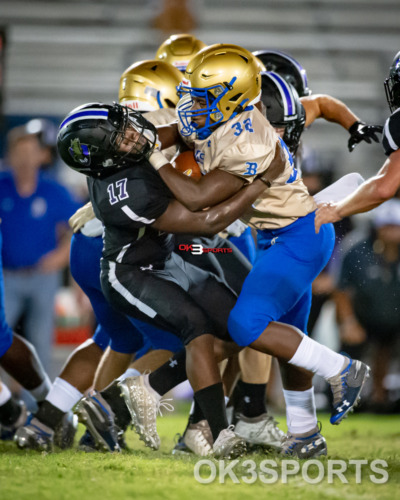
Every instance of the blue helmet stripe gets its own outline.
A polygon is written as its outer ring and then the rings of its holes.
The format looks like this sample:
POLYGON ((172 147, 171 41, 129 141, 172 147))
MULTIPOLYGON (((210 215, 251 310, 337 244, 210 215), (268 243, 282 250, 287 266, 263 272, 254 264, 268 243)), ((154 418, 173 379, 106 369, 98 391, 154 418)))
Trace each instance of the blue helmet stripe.
POLYGON ((285 116, 291 116, 295 114, 295 105, 292 94, 287 83, 281 76, 276 73, 272 72, 266 73, 274 80, 282 96, 285 110, 285 116))
POLYGON ((64 127, 70 123, 83 119, 91 118, 98 119, 108 119, 108 110, 104 109, 87 109, 82 111, 75 113, 69 116, 61 123, 60 127, 60 131, 64 127))

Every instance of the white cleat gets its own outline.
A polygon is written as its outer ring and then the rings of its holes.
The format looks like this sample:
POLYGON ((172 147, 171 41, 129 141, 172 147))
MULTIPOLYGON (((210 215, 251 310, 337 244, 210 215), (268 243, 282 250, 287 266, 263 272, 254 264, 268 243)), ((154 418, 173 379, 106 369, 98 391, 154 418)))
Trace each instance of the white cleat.
POLYGON ((236 435, 243 438, 248 444, 254 445, 258 445, 278 451, 281 451, 281 444, 282 440, 285 435, 283 431, 279 429, 278 424, 274 419, 274 418, 266 413, 265 413, 257 417, 246 417, 241 414, 236 425, 235 430, 236 435))
POLYGON ((234 431, 234 426, 230 425, 227 429, 223 429, 219 434, 216 440, 213 445, 213 454, 215 458, 219 458, 234 459, 240 457, 244 455, 246 451, 246 443, 244 439, 236 435, 234 431))
POLYGON ((144 380, 144 376, 136 376, 134 377, 129 377, 123 380, 118 384, 121 389, 121 392, 131 416, 133 425, 140 439, 144 442, 147 447, 158 450, 160 446, 160 438, 157 431, 156 421, 157 414, 162 406, 172 412, 173 406, 164 400, 158 400, 148 389, 144 380))

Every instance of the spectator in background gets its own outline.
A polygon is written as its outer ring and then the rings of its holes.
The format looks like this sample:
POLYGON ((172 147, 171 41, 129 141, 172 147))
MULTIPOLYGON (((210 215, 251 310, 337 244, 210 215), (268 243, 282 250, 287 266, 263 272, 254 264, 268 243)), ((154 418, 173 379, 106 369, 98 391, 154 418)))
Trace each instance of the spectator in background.
POLYGON ((6 170, 0 173, 0 217, 2 221, 3 246, 2 253, 4 273, 5 303, 6 319, 13 329, 22 317, 24 335, 36 348, 44 367, 47 371, 50 363, 54 324, 54 299, 61 282, 61 271, 67 266, 69 258, 70 234, 67 221, 80 205, 64 187, 41 171, 41 166, 49 160, 49 145, 42 142, 40 132, 31 133, 28 123, 24 126, 16 127, 10 131, 7 137, 7 157, 5 163, 6 170))
POLYGON ((163 36, 173 33, 190 33, 197 28, 197 22, 191 8, 193 7, 191 0, 162 0, 158 2, 160 6, 158 14, 151 20, 151 27, 160 30, 163 34, 163 36))
POLYGON ((358 242, 345 253, 342 263, 338 288, 335 297, 338 323, 343 350, 351 355, 364 356, 366 348, 372 346, 373 365, 373 388, 370 400, 372 409, 388 410, 389 404, 383 382, 395 352, 394 348, 400 333, 400 199, 391 199, 372 211, 372 228, 366 240, 358 242))

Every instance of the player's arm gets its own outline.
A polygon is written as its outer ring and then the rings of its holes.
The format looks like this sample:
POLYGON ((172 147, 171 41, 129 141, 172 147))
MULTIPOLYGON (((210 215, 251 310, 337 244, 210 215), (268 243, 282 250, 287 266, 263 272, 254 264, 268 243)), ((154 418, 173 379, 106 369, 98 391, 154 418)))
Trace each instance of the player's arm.
MULTIPOLYGON (((161 153, 156 153, 150 160, 152 164, 158 171, 161 177, 174 195, 176 199, 192 211, 196 211, 213 206, 229 198, 241 189, 245 182, 241 177, 232 174, 225 171, 221 168, 216 169, 196 180, 183 174, 175 169, 161 156, 158 166, 151 160, 154 156, 157 161, 157 155, 161 153)), ((262 175, 265 181, 270 183, 282 174, 285 167, 286 159, 282 148, 277 143, 275 155, 268 168, 262 175)))
POLYGON ((347 130, 359 119, 343 102, 329 95, 318 94, 300 98, 300 100, 306 112, 306 120, 305 127, 310 126, 317 118, 324 118, 325 120, 337 123, 347 130))
POLYGON ((251 184, 240 189, 236 194, 226 201, 206 210, 195 212, 190 211, 182 204, 176 200, 170 202, 167 209, 151 226, 157 229, 166 232, 179 233, 214 234, 219 232, 234 221, 240 217, 249 209, 251 205, 268 187, 268 182, 257 179, 251 184))
POLYGON ((321 225, 326 223, 338 221, 347 216, 368 211, 376 207, 391 198, 395 195, 400 186, 400 150, 396 150, 389 156, 380 170, 375 176, 369 179, 359 186, 359 188, 350 195, 337 203, 327 203, 318 208, 316 213, 315 224, 317 233, 321 225))
POLYGON ((371 140, 379 143, 379 139, 376 134, 382 132, 382 126, 368 125, 363 122, 341 101, 331 96, 327 95, 318 94, 315 95, 303 97, 300 100, 305 110, 306 116, 306 120, 305 127, 310 126, 316 119, 321 118, 331 122, 337 123, 346 129, 350 134, 350 138, 348 144, 349 151, 352 151, 359 142, 364 141, 371 144, 371 140))

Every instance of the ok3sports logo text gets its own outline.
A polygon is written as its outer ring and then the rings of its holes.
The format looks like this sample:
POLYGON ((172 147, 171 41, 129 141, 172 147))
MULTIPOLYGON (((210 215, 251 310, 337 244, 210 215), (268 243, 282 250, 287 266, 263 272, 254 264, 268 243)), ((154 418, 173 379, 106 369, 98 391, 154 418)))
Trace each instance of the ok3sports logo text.
POLYGON ((204 253, 221 253, 225 254, 234 252, 232 248, 206 248, 202 246, 204 245, 198 244, 179 244, 178 249, 181 251, 191 252, 194 255, 200 255, 204 253))

